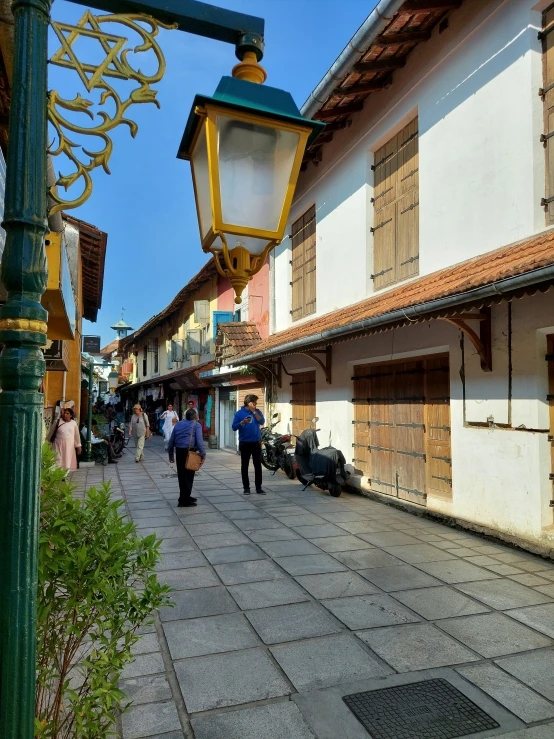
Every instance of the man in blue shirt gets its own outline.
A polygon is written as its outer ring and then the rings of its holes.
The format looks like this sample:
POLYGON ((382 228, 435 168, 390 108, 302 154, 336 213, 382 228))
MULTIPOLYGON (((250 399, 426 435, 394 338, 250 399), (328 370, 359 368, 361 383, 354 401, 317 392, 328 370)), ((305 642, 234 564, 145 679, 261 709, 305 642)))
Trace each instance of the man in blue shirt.
POLYGON ((261 427, 265 422, 264 416, 256 407, 258 396, 250 394, 245 397, 243 408, 236 412, 232 426, 233 430, 239 432, 239 449, 241 456, 241 472, 244 491, 245 496, 250 494, 249 470, 250 457, 252 457, 255 475, 255 486, 257 494, 266 495, 262 487, 261 446, 261 427))
POLYGON ((197 451, 205 461, 206 453, 203 443, 201 425, 197 421, 197 414, 195 409, 187 409, 185 419, 177 423, 173 428, 168 447, 169 460, 172 464, 176 456, 178 478, 180 493, 177 507, 187 507, 196 506, 198 500, 191 496, 195 473, 193 470, 186 469, 186 465, 189 449, 197 451))

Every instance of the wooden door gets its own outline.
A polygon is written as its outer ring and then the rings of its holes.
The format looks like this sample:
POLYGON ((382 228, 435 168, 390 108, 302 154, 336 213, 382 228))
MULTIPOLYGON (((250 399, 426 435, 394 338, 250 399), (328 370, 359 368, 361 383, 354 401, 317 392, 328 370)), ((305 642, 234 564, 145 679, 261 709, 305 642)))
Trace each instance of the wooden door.
POLYGON ((445 498, 451 496, 452 483, 451 474, 449 385, 449 358, 440 356, 409 361, 357 366, 354 372, 354 446, 353 463, 370 479, 371 487, 377 492, 395 496, 425 506, 428 491, 445 498))
POLYGON ((315 407, 316 397, 316 374, 314 370, 309 372, 297 373, 292 376, 291 385, 292 396, 291 405, 291 414, 290 419, 293 434, 299 435, 302 431, 308 428, 312 428, 311 420, 315 415, 316 411, 315 407))

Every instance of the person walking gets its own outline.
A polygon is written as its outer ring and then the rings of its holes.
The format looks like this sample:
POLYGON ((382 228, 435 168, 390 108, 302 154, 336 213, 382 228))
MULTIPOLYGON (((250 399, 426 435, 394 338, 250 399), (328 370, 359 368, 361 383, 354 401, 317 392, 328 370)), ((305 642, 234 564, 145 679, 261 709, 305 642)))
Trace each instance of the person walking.
POLYGON ((131 418, 129 426, 129 436, 132 436, 134 440, 136 449, 135 462, 138 463, 143 459, 143 452, 145 440, 150 437, 150 423, 147 415, 143 413, 141 405, 137 403, 133 407, 134 414, 131 418))
POLYGON ((178 417, 177 413, 173 410, 173 406, 170 402, 167 407, 167 410, 162 413, 160 417, 163 421, 164 447, 167 451, 170 438, 172 434, 174 423, 174 419, 178 421, 178 417))
POLYGON ((202 458, 202 465, 207 457, 203 442, 201 426, 197 419, 196 409, 188 409, 185 414, 185 419, 176 423, 173 429, 168 446, 169 461, 172 465, 176 461, 177 470, 180 493, 177 507, 189 507, 197 505, 197 499, 192 494, 195 471, 186 469, 186 464, 189 451, 197 451, 202 458))
POLYGON ((245 398, 243 407, 236 412, 231 428, 239 433, 239 449, 241 457, 241 476, 245 495, 250 495, 249 466, 251 456, 254 468, 256 494, 266 495, 262 487, 261 444, 261 427, 266 422, 263 414, 256 408, 258 396, 249 393, 245 398))
POLYGON ((75 415, 71 408, 62 409, 60 416, 54 425, 47 439, 58 456, 57 466, 73 471, 77 470, 77 453, 81 453, 81 443, 78 426, 74 419, 75 415))

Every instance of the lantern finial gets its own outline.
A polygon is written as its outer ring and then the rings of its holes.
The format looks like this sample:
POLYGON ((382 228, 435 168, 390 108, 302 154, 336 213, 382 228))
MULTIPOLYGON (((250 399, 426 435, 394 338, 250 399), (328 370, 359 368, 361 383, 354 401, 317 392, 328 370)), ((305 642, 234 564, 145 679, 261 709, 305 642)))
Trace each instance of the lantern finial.
POLYGON ((253 51, 248 51, 244 53, 243 60, 232 68, 232 77, 258 84, 263 84, 267 78, 267 74, 264 68, 258 62, 256 55, 253 51))

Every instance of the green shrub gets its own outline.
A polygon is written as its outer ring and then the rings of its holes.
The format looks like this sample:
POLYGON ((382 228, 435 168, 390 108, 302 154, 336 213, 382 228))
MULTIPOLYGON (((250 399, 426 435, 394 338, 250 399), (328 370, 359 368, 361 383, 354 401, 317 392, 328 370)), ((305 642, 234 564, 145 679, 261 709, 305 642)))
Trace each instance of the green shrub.
POLYGON ((139 638, 137 630, 146 623, 152 623, 152 613, 162 605, 170 605, 169 588, 159 583, 155 574, 155 565, 160 560, 159 542, 154 535, 143 537, 137 536, 135 524, 125 521, 119 510, 123 502, 111 500, 109 484, 88 490, 82 502, 72 496, 74 487, 63 480, 66 471, 54 466, 54 455, 48 445, 43 446, 37 618, 37 676, 35 734, 43 739, 100 739, 113 735, 114 719, 126 707, 124 694, 117 686, 122 670, 132 659, 132 648, 139 638))

